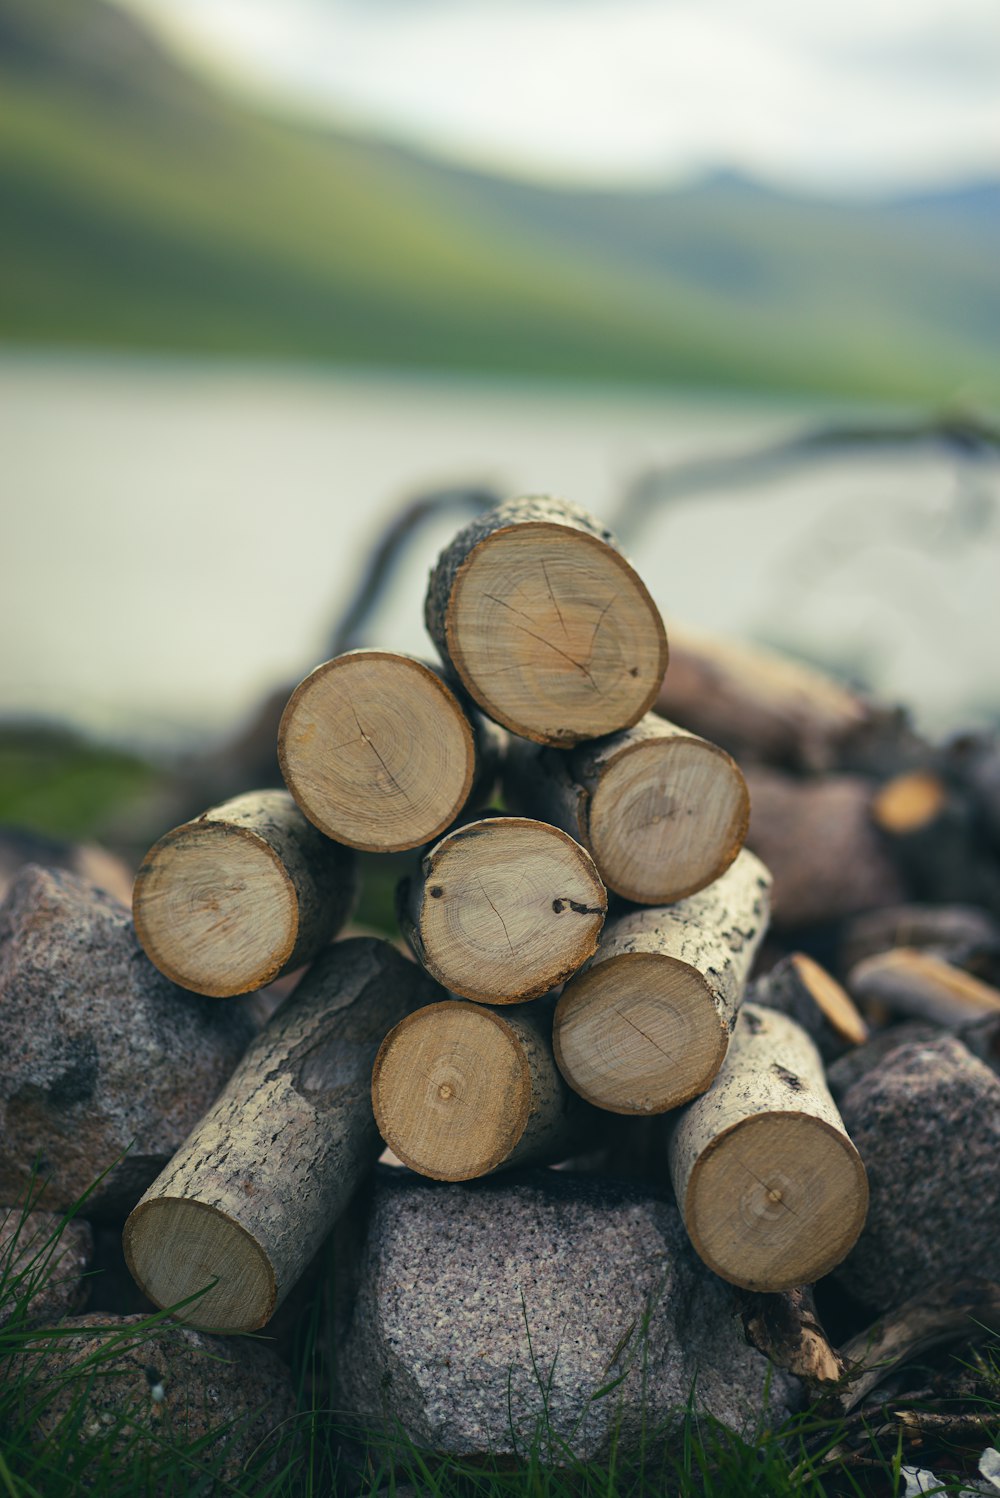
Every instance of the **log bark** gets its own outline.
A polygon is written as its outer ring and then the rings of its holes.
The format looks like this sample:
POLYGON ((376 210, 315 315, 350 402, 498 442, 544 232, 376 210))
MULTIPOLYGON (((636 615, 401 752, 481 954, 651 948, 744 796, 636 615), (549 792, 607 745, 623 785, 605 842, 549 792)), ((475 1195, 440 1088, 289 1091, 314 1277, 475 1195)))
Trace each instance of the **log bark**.
POLYGON ((586 1146, 594 1129, 594 1116, 564 1084, 553 1060, 551 1046, 551 1012, 547 1006, 500 1011, 458 1000, 448 1000, 429 1005, 403 1019, 385 1038, 374 1063, 371 1085, 374 1114, 384 1141, 400 1160, 421 1174, 439 1180, 470 1180, 503 1167, 559 1160, 586 1146))
POLYGON ((696 892, 717 879, 733 863, 746 837, 750 808, 746 784, 738 766, 724 750, 650 713, 634 727, 566 752, 512 739, 504 766, 504 795, 510 809, 557 824, 589 850, 607 887, 627 900, 643 904, 666 905, 696 892))
POLYGON ((127 1211, 176 1150, 230 1075, 256 1030, 245 999, 222 1006, 205 1003, 172 984, 155 969, 140 949, 127 909, 72 874, 29 866, 18 876, 0 913, 0 1180, 0 1202, 20 1203, 36 1177, 46 1185, 39 1206, 66 1212, 87 1192, 87 1217, 105 1217, 127 1211))
POLYGON ((950 1034, 935 1040, 896 1048, 878 1066, 861 1077, 842 1098, 843 1118, 866 1164, 872 1189, 868 1224, 851 1254, 837 1271, 837 1279, 858 1299, 880 1311, 914 1295, 971 1274, 1000 1280, 1000 1079, 950 1034))
POLYGON ((875 910, 853 917, 845 931, 840 944, 839 959, 843 970, 848 971, 868 957, 899 947, 929 951, 961 968, 974 953, 1000 953, 1000 924, 986 911, 974 906, 950 904, 939 905, 914 903, 875 910))
POLYGON ((329 838, 367 852, 397 852, 421 846, 440 836, 470 804, 479 804, 490 796, 498 769, 502 735, 463 696, 439 669, 408 655, 382 650, 355 650, 320 665, 297 686, 285 708, 278 731, 278 759, 285 782, 303 814, 329 838))
POLYGON ((651 708, 667 665, 667 645, 662 620, 644 584, 620 552, 610 532, 582 510, 549 497, 532 497, 512 501, 467 525, 440 556, 431 578, 424 611, 427 628, 444 659, 451 665, 474 700, 496 721, 525 738, 563 747, 634 725, 651 708))
POLYGON ((779 1291, 814 1282, 843 1260, 861 1233, 868 1201, 865 1169, 824 1082, 821 1059, 807 1034, 789 1017, 750 1003, 743 1006, 724 1065, 711 1088, 680 1114, 671 1138, 669 1153, 672 1181, 692 1243, 703 1260, 724 1279, 754 1291, 779 1291))
POLYGON ((676 906, 635 910, 608 922, 597 953, 585 971, 568 983, 557 1005, 552 1039, 558 1064, 568 1083, 590 1103, 616 1113, 658 1113, 676 1107, 706 1089, 722 1064, 752 962, 767 925, 770 877, 760 861, 745 850, 722 878, 676 906))
POLYGON ((307 821, 286 791, 261 791, 239 796, 170 831, 149 850, 136 877, 132 914, 142 947, 161 972, 183 987, 206 996, 225 997, 253 991, 311 960, 334 938, 351 914, 356 894, 355 860, 352 852, 329 840, 307 821))
POLYGON ((401 885, 398 900, 399 924, 422 965, 445 987, 455 994, 487 1004, 513 1004, 539 997, 564 982, 595 952, 607 909, 607 894, 589 854, 561 829, 532 819, 500 816, 472 821, 443 838, 423 859, 418 874, 401 885))
POLYGON ((829 1063, 851 1048, 863 1044, 869 1037, 868 1026, 847 992, 827 971, 805 953, 794 953, 785 958, 755 983, 752 993, 753 1002, 786 1014, 803 1028, 817 1047, 824 1062, 829 1063))
POLYGON ((792 929, 815 924, 832 923, 859 912, 884 905, 899 905, 907 892, 869 816, 874 784, 863 777, 833 775, 817 780, 798 781, 776 771, 750 768, 745 772, 751 800, 751 820, 746 844, 770 867, 774 878, 773 919, 776 928, 792 929))
POLYGON ((906 948, 899 948, 867 958, 853 968, 848 977, 849 990, 860 1002, 880 1004, 891 1012, 910 1018, 924 1019, 946 1028, 957 1028, 1000 1013, 1000 991, 930 953, 906 948))
POLYGON ((367 1095, 372 1061, 384 1033, 415 1003, 425 1002, 434 989, 428 978, 383 940, 360 938, 336 944, 323 954, 259 1036, 219 1098, 131 1213, 124 1230, 124 1250, 130 1271, 146 1295, 162 1308, 198 1296, 174 1314, 191 1325, 246 1332, 263 1326, 291 1288, 377 1158, 381 1148, 367 1095))
POLYGON ((819 671, 759 645, 671 629, 671 666, 655 703, 655 711, 720 744, 736 756, 781 767, 818 772, 829 771, 837 765, 846 743, 867 724, 871 711, 857 695, 819 671))

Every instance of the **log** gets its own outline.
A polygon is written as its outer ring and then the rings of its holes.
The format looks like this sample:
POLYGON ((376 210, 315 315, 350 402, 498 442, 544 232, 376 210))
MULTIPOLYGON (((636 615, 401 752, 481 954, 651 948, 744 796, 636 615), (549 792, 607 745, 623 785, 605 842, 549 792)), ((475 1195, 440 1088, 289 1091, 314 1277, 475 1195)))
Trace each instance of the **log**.
POLYGON ((922 768, 893 777, 880 787, 872 802, 872 818, 908 889, 917 900, 985 905, 995 912, 1000 911, 1000 868, 985 832, 982 817, 973 797, 933 768, 922 768))
POLYGON ((832 775, 816 780, 799 781, 773 770, 750 768, 745 772, 751 800, 751 819, 746 845, 759 855, 774 875, 773 920, 777 928, 789 929, 836 921, 874 907, 899 904, 905 899, 905 887, 869 817, 874 784, 862 776, 832 775))
POLYGON ((852 994, 861 1002, 878 1004, 897 1014, 927 1020, 946 1028, 956 1028, 1000 1013, 1000 991, 929 952, 900 948, 865 959, 854 967, 848 976, 848 985, 852 994))
POLYGON ((870 710, 860 697, 820 671, 754 643, 714 637, 674 626, 671 630, 671 664, 656 700, 655 711, 718 743, 737 756, 781 767, 821 772, 835 768, 846 744, 869 722, 870 710))
MULTIPOLYGON (((556 1468, 570 1459, 625 1464, 631 1473, 645 1457, 647 1473, 659 1473, 665 1445, 678 1437, 687 1410, 737 1430, 782 1423, 795 1386, 746 1343, 731 1303, 731 1291, 703 1268, 690 1248, 673 1202, 663 1190, 540 1170, 468 1186, 431 1184, 399 1171, 380 1173, 350 1329, 338 1353, 335 1403, 403 1448, 522 1460, 540 1437, 542 1460, 556 1468)), ((666 1492, 658 1476, 618 1485, 621 1492, 666 1492)))
POLYGON ((488 800, 498 768, 502 734, 458 694, 439 669, 408 655, 382 650, 355 650, 320 665, 297 686, 284 709, 278 732, 278 760, 286 785, 305 816, 328 837, 359 850, 382 853, 421 847, 444 833, 470 803, 488 800))
POLYGON ((843 935, 839 955, 842 968, 847 972, 867 957, 899 947, 930 951, 957 966, 964 966, 970 954, 1000 952, 1000 924, 986 911, 974 906, 950 904, 939 905, 914 903, 873 910, 853 917, 843 935))
POLYGON ((630 1114, 658 1113, 676 1107, 706 1089, 721 1066, 752 962, 767 925, 770 877, 760 861, 744 850, 721 880, 672 907, 637 909, 608 922, 597 953, 585 971, 567 984, 556 1008, 553 1037, 556 1060, 567 1082, 588 1102, 612 1112, 630 1114))
POLYGON ((846 1050, 864 1043, 869 1037, 868 1026, 847 992, 824 968, 804 953, 793 953, 782 960, 754 984, 752 996, 754 1002, 787 1015, 796 1021, 812 1039, 825 1063, 833 1061, 846 1050))
POLYGON ((425 855, 417 875, 401 884, 398 894, 399 925, 422 965, 450 992, 487 1004, 511 1004, 537 998, 564 982, 595 952, 607 909, 607 894, 589 854, 560 829, 528 818, 496 816, 473 821, 448 834, 425 855))
POLYGON ((247 1332, 264 1326, 298 1278, 382 1150, 367 1097, 372 1061, 383 1035, 413 1003, 426 1002, 434 988, 425 975, 384 940, 359 938, 335 944, 319 958, 251 1047, 216 1102, 135 1207, 125 1225, 123 1244, 128 1268, 146 1296, 164 1309, 197 1294, 198 1298, 174 1313, 189 1325, 247 1332))
POLYGON ((753 1291, 780 1291, 815 1282, 846 1257, 864 1225, 868 1199, 865 1168, 826 1087, 820 1057, 808 1035, 789 1017, 747 1002, 743 1006, 726 1059, 712 1087, 680 1114, 670 1141, 670 1174, 692 1244, 705 1262, 724 1279, 753 1291))
POLYGON ((910 1363, 932 1350, 957 1343, 968 1345, 1000 1333, 1000 1284, 982 1278, 970 1277, 954 1282, 939 1283, 913 1296, 845 1343, 840 1354, 852 1372, 835 1402, 844 1414, 856 1407, 900 1365, 910 1363))
POLYGON ((202 995, 225 998, 258 989, 314 958, 336 935, 351 914, 356 894, 354 854, 323 836, 306 820, 287 792, 271 790, 241 795, 168 832, 149 850, 135 878, 133 916, 138 937, 151 961, 174 983, 202 995))
POLYGON ((508 808, 555 823, 588 849, 606 886, 625 899, 639 904, 666 905, 696 892, 720 877, 737 857, 746 835, 750 812, 749 795, 740 768, 723 749, 649 713, 634 727, 565 752, 511 738, 504 771, 504 797, 508 808))
POLYGON ((586 1146, 593 1130, 593 1116, 565 1085, 551 1057, 551 1016, 548 1007, 500 1011, 459 1000, 444 1000, 407 1015, 385 1038, 372 1069, 371 1093, 376 1122, 386 1144, 401 1161, 424 1176, 447 1181, 471 1180, 503 1167, 561 1159, 586 1146))
POLYGON ((70 873, 28 866, 16 879, 0 912, 0 1160, 0 1200, 16 1205, 33 1185, 46 1182, 41 1207, 68 1212, 87 1191, 87 1218, 113 1216, 128 1210, 162 1168, 216 1096, 256 1031, 246 999, 223 1006, 206 1003, 170 983, 147 959, 139 945, 126 907, 70 873))
POLYGON ((1000 1079, 952 1035, 945 1034, 932 1041, 898 1047, 848 1089, 841 1101, 844 1120, 865 1162, 871 1186, 871 1206, 865 1229, 849 1257, 837 1268, 837 1281, 874 1310, 884 1310, 916 1294, 970 1275, 1000 1280, 1000 1079))
POLYGON ((611 534, 583 510, 549 497, 528 497, 505 504, 466 525, 440 557, 431 576, 425 607, 426 626, 444 660, 453 668, 474 700, 495 720, 525 738, 564 747, 634 725, 651 708, 667 665, 667 644, 662 619, 644 584, 621 554, 611 534))

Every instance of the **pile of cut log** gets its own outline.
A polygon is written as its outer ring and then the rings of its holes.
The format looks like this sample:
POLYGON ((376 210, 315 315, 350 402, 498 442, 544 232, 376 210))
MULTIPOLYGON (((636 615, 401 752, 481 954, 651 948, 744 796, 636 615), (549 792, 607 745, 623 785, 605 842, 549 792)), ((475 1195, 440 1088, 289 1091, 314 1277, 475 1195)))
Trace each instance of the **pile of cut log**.
MULTIPOLYGON (((650 711, 663 687, 668 642, 651 595, 605 529, 580 510, 535 498, 503 506, 460 532, 431 573, 425 619, 443 666, 376 649, 351 652, 319 666, 290 695, 277 744, 287 790, 247 794, 171 831, 149 851, 135 882, 134 920, 143 948, 162 973, 192 992, 218 997, 249 992, 308 962, 312 969, 254 1042, 214 1107, 133 1210, 124 1233, 128 1263, 142 1289, 162 1307, 195 1298, 180 1314, 195 1324, 247 1329, 263 1326, 330 1229, 372 1161, 374 1123, 396 1158, 426 1177, 460 1183, 512 1165, 554 1163, 599 1148, 606 1114, 673 1117, 664 1157, 694 1247, 720 1276, 753 1290, 779 1290, 816 1280, 846 1257, 862 1229, 868 1200, 865 1171, 824 1082, 821 1058, 798 1016, 741 1006, 752 964, 768 924, 770 873, 744 845, 750 815, 747 783, 727 751, 650 711), (330 944, 348 919, 353 887, 353 851, 425 850, 399 892, 399 923, 420 966, 371 939, 330 944), (487 805, 500 777, 505 811, 487 805)), ((796 993, 820 1000, 857 1039, 864 1024, 831 978, 802 971, 796 993)))
MULTIPOLYGON (((1000 1278, 1000 759, 972 741, 932 754, 903 723, 808 670, 757 651, 673 634, 669 672, 664 625, 646 587, 598 521, 571 506, 534 497, 505 505, 461 530, 432 571, 425 614, 439 664, 384 650, 356 650, 320 665, 292 691, 280 723, 277 752, 286 788, 244 793, 167 832, 148 852, 134 883, 134 936, 111 902, 60 874, 16 881, 1 918, 4 1041, 20 1059, 0 1097, 6 1151, 0 1193, 14 1201, 42 1153, 56 1185, 45 1205, 67 1210, 88 1183, 78 1153, 80 1099, 107 1155, 140 1141, 96 1191, 109 1218, 125 1204, 124 1257, 144 1295, 194 1328, 249 1332, 269 1323, 384 1152, 419 1174, 378 1186, 349 1332, 343 1401, 373 1419, 391 1378, 412 1403, 390 1411, 417 1440, 445 1449, 504 1449, 504 1394, 532 1284, 544 1290, 554 1380, 561 1344, 585 1347, 588 1321, 618 1326, 639 1284, 650 1316, 661 1270, 713 1323, 683 1332, 680 1305, 665 1304, 663 1336, 697 1341, 689 1361, 663 1372, 665 1389, 700 1370, 700 1406, 725 1418, 760 1407, 765 1371, 731 1340, 715 1276, 747 1292, 785 1293, 830 1274, 872 1311, 971 1274, 1000 1278), (76 1036, 87 1032, 90 997, 78 964, 106 949, 101 1013, 127 992, 135 1011, 126 1027, 105 1019, 90 1074, 66 1062, 66 1040, 29 1019, 59 972, 76 1036), (350 928, 358 887, 357 855, 414 853, 397 895, 398 923, 410 949, 350 928), (496 1345, 444 1353, 427 1341, 449 1316, 496 1329, 496 1345), (185 1096, 161 1096, 164 1049, 191 1058, 185 1096), (461 1241, 465 1222, 481 1256, 475 1275, 440 1239, 461 1241), (597 1173, 653 1179, 653 1197, 583 1177, 597 1173), (460 1185, 509 1168, 559 1164, 570 1171, 499 1174, 485 1188, 460 1185), (490 1281, 491 1221, 506 1258, 490 1281), (286 979, 278 1006, 258 992, 286 979), (476 1389, 479 1415, 454 1411, 476 1389), (589 1288, 580 1302, 569 1267, 589 1288)), ((640 1376, 625 1323, 564 1392, 575 1421, 618 1363, 640 1376)))

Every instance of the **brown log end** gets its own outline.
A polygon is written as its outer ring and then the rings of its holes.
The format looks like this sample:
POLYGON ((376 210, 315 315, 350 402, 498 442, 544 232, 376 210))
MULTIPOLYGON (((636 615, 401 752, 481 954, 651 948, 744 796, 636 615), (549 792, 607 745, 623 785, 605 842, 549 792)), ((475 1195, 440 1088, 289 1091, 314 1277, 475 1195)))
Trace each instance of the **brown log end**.
POLYGON ((537 998, 567 980, 596 950, 607 908, 607 893, 589 854, 567 834, 553 826, 527 818, 497 817, 480 819, 449 834, 431 850, 423 864, 414 945, 428 971, 451 992, 483 1003, 506 1004, 537 998))
POLYGON ((590 798, 588 819, 589 845, 606 885, 627 900, 644 904, 669 904, 700 890, 722 875, 736 858, 747 835, 751 802, 744 777, 733 759, 723 750, 699 737, 651 737, 630 745, 617 755, 600 778, 590 798))
POLYGON ((250 1332, 266 1325, 275 1307, 278 1292, 272 1265, 260 1245, 240 1224, 220 1210, 198 1200, 176 1197, 164 1197, 142 1201, 127 1219, 122 1238, 127 1267, 144 1294, 159 1307, 173 1308, 176 1319, 219 1331, 250 1332))
POLYGON ((563 747, 632 726, 652 707, 667 664, 666 635, 660 614, 641 579, 619 553, 598 537, 568 526, 541 521, 511 525, 495 530, 472 549, 455 576, 444 617, 448 655, 469 693, 492 718, 527 739, 563 747))
POLYGON ((329 838, 366 852, 395 852, 422 846, 445 831, 457 819, 469 796, 476 768, 475 735, 456 697, 438 673, 419 660, 389 651, 361 650, 342 655, 316 668, 292 693, 280 721, 277 756, 285 782, 303 813, 329 838))
POLYGON ((776 1292, 815 1282, 845 1258, 863 1230, 868 1205, 867 1177, 860 1156, 847 1135, 818 1117, 787 1112, 761 1113, 743 1119, 717 1138, 695 1163, 688 1184, 683 1212, 689 1234, 700 1257, 722 1278, 751 1290, 776 1292))
POLYGON ((387 1036, 376 1057, 372 1077, 372 1100, 377 1125, 388 1147, 406 1164, 424 1176, 451 1181, 471 1179, 492 1172, 512 1154, 525 1130, 532 1102, 531 1071, 520 1040, 501 1017, 475 1004, 447 1000, 424 1007, 403 1019, 387 1036))
POLYGON ((706 1090, 724 1060, 729 1035, 706 980, 698 970, 679 958, 649 953, 625 953, 603 960, 568 983, 556 1008, 552 1041, 558 1066, 568 1084, 592 1105, 619 1114, 655 1114, 677 1107, 706 1090))

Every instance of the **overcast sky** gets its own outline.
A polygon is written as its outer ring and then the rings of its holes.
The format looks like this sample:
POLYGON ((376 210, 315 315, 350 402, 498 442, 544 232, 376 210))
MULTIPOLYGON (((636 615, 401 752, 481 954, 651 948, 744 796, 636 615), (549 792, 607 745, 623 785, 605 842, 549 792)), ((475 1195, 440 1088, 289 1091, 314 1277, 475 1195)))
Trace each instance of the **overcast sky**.
POLYGON ((597 182, 677 180, 717 167, 734 167, 774 181, 826 190, 877 189, 1000 174, 1000 0, 699 0, 128 0, 192 54, 288 107, 389 133, 480 164, 535 176, 597 182))

